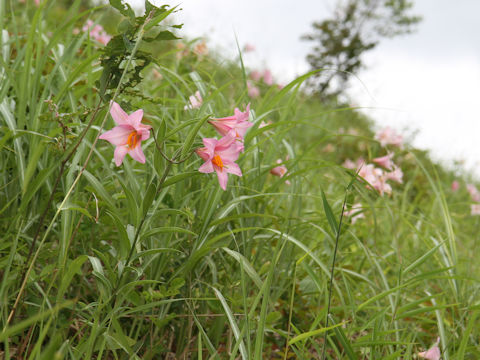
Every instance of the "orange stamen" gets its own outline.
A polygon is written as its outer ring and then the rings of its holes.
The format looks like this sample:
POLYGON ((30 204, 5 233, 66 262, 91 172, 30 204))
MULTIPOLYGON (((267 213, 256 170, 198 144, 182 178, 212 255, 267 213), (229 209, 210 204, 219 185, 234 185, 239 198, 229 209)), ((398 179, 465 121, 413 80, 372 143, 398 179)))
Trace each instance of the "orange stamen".
POLYGON ((215 155, 213 159, 212 158, 212 163, 220 168, 220 170, 222 170, 224 166, 221 158, 219 155, 215 155))
POLYGON ((140 141, 141 137, 141 135, 134 130, 129 135, 127 140, 127 144, 130 149, 132 149, 136 147, 140 141))

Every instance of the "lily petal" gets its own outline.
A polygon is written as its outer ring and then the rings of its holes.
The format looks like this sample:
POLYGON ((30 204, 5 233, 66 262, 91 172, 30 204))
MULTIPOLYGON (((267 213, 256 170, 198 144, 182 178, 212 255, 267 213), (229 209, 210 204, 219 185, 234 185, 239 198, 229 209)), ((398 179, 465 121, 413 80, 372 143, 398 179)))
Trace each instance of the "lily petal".
POLYGON ((117 146, 115 149, 114 154, 114 158, 116 166, 120 166, 123 162, 123 160, 128 151, 128 148, 125 146, 117 146))
POLYGON ((131 134, 134 129, 131 127, 127 125, 119 125, 121 126, 117 126, 110 130, 100 135, 99 139, 103 139, 108 141, 114 145, 117 146, 124 145, 126 144, 128 140, 128 136, 131 134))
POLYGON ((145 163, 146 159, 140 144, 134 148, 128 151, 129 155, 135 160, 141 163, 145 163))
POLYGON ((114 102, 113 101, 110 109, 110 113, 115 122, 119 125, 129 125, 129 117, 127 113, 125 113, 118 103, 114 102))

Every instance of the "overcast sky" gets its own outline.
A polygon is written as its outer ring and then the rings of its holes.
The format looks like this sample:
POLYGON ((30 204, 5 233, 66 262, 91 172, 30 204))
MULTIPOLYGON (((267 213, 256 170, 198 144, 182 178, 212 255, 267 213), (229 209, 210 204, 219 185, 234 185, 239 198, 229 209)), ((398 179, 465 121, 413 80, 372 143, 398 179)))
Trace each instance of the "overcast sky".
MULTIPOLYGON (((360 107, 369 107, 363 111, 376 120, 378 127, 389 125, 409 133, 419 130, 413 144, 421 148, 431 149, 435 158, 448 161, 465 159, 467 168, 475 171, 480 177, 480 118, 478 108, 480 96, 480 0, 415 0, 415 13, 423 16, 424 20, 419 26, 416 34, 383 41, 377 48, 366 55, 365 62, 369 67, 358 74, 361 81, 353 80, 350 93, 353 102, 360 107)), ((245 55, 246 64, 251 68, 271 68, 278 81, 285 82, 309 70, 305 58, 312 44, 300 40, 301 35, 309 32, 313 21, 325 18, 332 12, 335 0, 307 0, 299 1, 277 0, 204 0, 162 1, 154 0, 157 5, 164 4, 179 5, 183 10, 178 13, 177 19, 185 24, 182 32, 189 37, 204 36, 209 39, 209 46, 223 49, 222 53, 232 57, 236 51, 235 34, 241 44, 250 43, 256 47, 256 52, 245 55)), ((131 0, 132 3, 144 3, 140 0, 131 0)))

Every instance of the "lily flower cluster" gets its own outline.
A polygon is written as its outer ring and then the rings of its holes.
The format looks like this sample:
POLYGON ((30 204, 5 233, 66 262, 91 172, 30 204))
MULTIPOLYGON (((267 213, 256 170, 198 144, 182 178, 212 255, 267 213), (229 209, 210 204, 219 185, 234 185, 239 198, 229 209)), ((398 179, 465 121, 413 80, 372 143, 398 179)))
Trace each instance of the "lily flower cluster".
POLYGON ((391 185, 386 181, 390 180, 399 183, 403 183, 403 172, 392 160, 394 153, 388 153, 387 155, 373 159, 373 162, 381 167, 380 169, 373 164, 366 164, 363 159, 359 159, 356 163, 348 159, 344 162, 343 166, 350 169, 357 169, 359 176, 363 178, 363 179, 383 196, 384 193, 391 194, 392 190, 391 185))
POLYGON ((379 141, 381 146, 384 147, 388 145, 396 146, 401 148, 403 145, 403 136, 399 134, 393 129, 389 127, 384 127, 386 128, 381 129, 376 133, 375 138, 378 142, 379 141))
POLYGON ((233 174, 238 176, 242 176, 241 168, 235 162, 238 158, 240 153, 244 151, 244 137, 248 128, 254 125, 249 120, 250 108, 248 104, 244 113, 237 108, 235 108, 233 116, 212 119, 209 122, 223 138, 218 139, 214 138, 202 138, 204 147, 196 149, 196 154, 206 162, 200 166, 199 171, 203 173, 209 173, 216 172, 220 186, 224 190, 226 190, 228 179, 228 173, 233 174))
POLYGON ((108 35, 102 26, 98 24, 94 25, 93 21, 89 19, 86 23, 82 28, 83 33, 84 32, 89 32, 89 37, 104 45, 107 45, 110 40, 111 40, 112 36, 108 35))

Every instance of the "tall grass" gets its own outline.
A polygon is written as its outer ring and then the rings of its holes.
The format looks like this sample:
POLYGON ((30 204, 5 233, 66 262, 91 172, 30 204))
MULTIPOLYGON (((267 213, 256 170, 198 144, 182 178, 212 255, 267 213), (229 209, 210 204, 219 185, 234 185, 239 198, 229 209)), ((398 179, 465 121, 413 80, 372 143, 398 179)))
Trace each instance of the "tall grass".
MULTIPOLYGON (((152 16, 138 17, 135 41, 125 45, 118 81, 113 88, 102 82, 104 48, 85 33, 73 34, 89 18, 121 23, 121 15, 108 8, 84 9, 78 0, 66 10, 54 2, 0 3, 1 44, 0 89, 0 156, 1 308, 0 354, 5 358, 48 359, 225 359, 321 359, 345 359, 414 359, 439 338, 443 359, 479 359, 479 266, 475 259, 479 220, 469 215, 467 192, 450 192, 451 173, 434 164, 424 152, 408 147, 398 153, 406 181, 394 187, 392 196, 382 196, 365 186, 365 182, 341 165, 346 158, 374 158, 384 151, 373 138, 372 123, 353 108, 330 107, 303 93, 300 86, 311 74, 300 77, 281 89, 260 84, 261 97, 249 98, 245 82, 249 70, 238 61, 190 53, 182 57, 174 42, 146 43, 142 36, 150 36, 152 16), (206 120, 231 115, 235 107, 243 108, 250 102, 253 125, 245 139, 245 151, 238 161, 244 176, 230 176, 227 191, 220 189, 216 176, 197 172, 202 160, 193 153, 203 138, 216 136, 206 120), (114 125, 109 113, 109 99, 114 99, 129 113, 142 108, 155 136, 142 145, 148 161, 142 165, 127 157, 120 168, 113 163, 113 147, 97 135, 114 125), (354 223, 343 215, 345 209, 360 201, 365 218, 354 223), (149 63, 140 73, 143 81, 134 84, 131 70, 141 63, 137 51, 149 54, 149 63), (199 90, 204 101, 200 109, 184 110, 190 95, 199 90), (280 158, 289 171, 281 178, 270 174, 280 158)), ((172 29, 161 23, 160 32, 172 29)))

